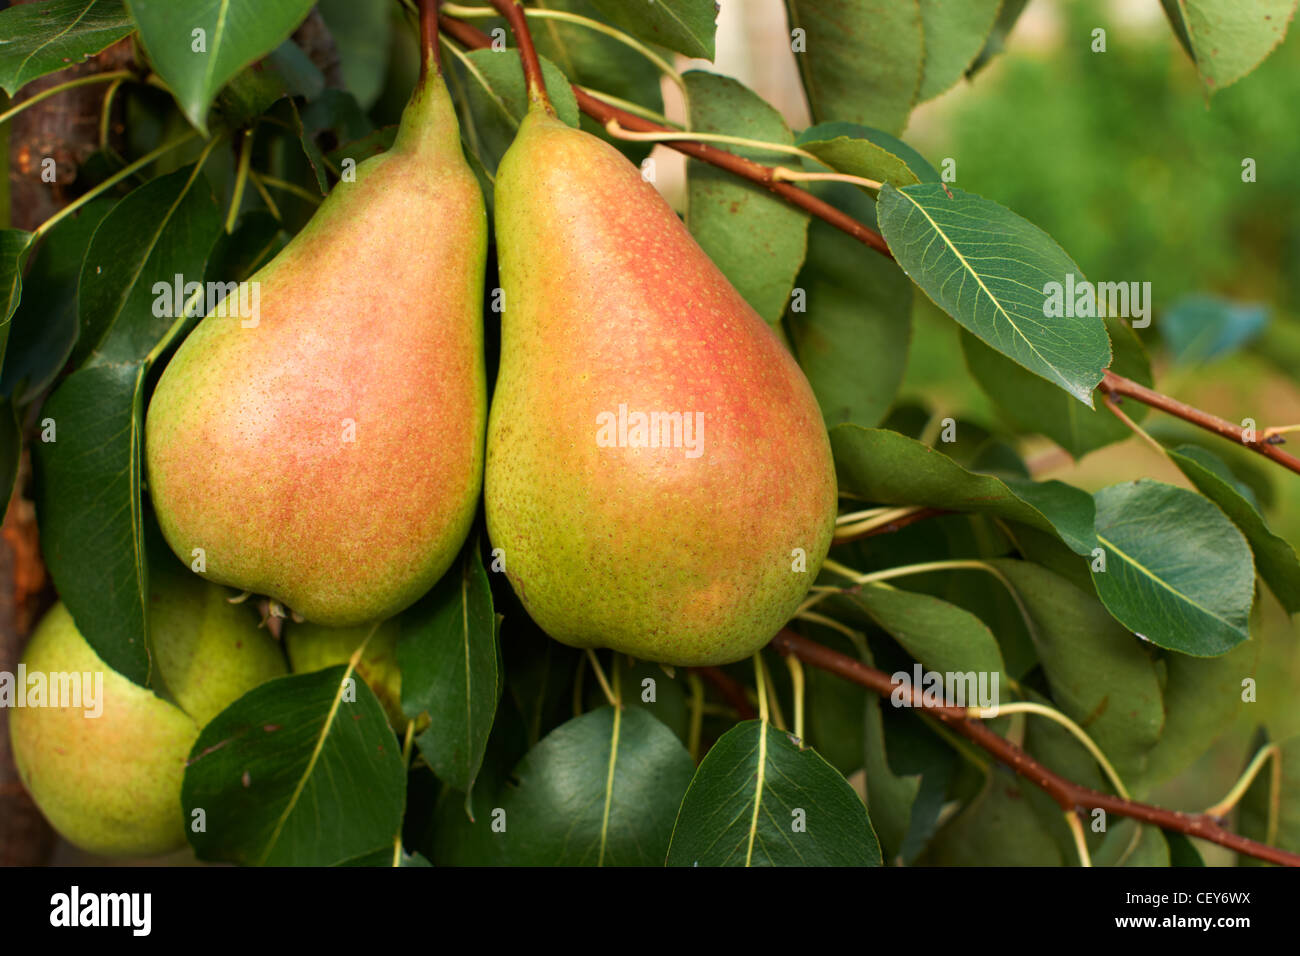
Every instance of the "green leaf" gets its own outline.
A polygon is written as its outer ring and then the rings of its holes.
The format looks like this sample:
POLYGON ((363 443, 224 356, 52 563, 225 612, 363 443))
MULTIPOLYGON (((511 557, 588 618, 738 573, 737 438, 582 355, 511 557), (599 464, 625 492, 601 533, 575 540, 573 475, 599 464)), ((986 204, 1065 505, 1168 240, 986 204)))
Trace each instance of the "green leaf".
POLYGON ((901 131, 917 98, 923 74, 924 50, 923 28, 918 0, 786 0, 789 24, 794 32, 795 52, 814 123, 835 119, 875 126, 894 133, 901 131))
MULTIPOLYGON (((985 393, 996 403, 1000 411, 1020 430, 1041 433, 1059 444, 1076 459, 1098 448, 1132 437, 1128 427, 1107 408, 1082 409, 1068 394, 997 352, 963 329, 961 341, 967 367, 985 393)), ((1116 373, 1149 386, 1153 384, 1149 362, 1145 350, 1135 332, 1121 319, 1107 317, 1104 321, 1113 349, 1111 368, 1116 373)), ((1149 411, 1144 405, 1133 403, 1125 409, 1130 418, 1141 422, 1149 411)))
POLYGON ((917 101, 928 100, 944 92, 959 80, 984 47, 986 39, 995 25, 1003 0, 920 0, 920 11, 924 34, 924 72, 917 101))
MULTIPOLYGON (((1300 737, 1292 737, 1279 743, 1279 752, 1259 772, 1239 804, 1237 829, 1241 835, 1293 853, 1300 853, 1300 737)), ((1238 864, 1256 866, 1265 865, 1260 861, 1239 853, 1238 864)))
POLYGON ((402 709, 410 720, 428 711, 432 722, 415 740, 421 752, 440 779, 459 790, 469 792, 481 766, 499 696, 495 620, 490 586, 479 555, 476 541, 470 543, 459 560, 427 596, 402 616, 397 657, 402 676, 402 709))
POLYGON ((1256 505, 1245 495, 1226 465, 1211 452, 1195 445, 1183 445, 1168 451, 1170 458, 1201 493, 1218 505, 1245 536, 1253 551, 1257 571, 1290 614, 1300 613, 1300 561, 1293 546, 1270 530, 1256 505))
POLYGON ((813 749, 800 749, 791 737, 760 721, 750 720, 733 727, 714 744, 696 772, 681 803, 666 862, 671 866, 868 866, 881 864, 881 853, 864 804, 843 777, 813 749))
POLYGON ((1296 0, 1162 0, 1162 5, 1179 40, 1193 60, 1210 95, 1230 85, 1255 69, 1283 40, 1296 9, 1296 0))
POLYGON ((147 684, 150 670, 146 632, 147 579, 139 492, 145 369, 143 362, 86 367, 68 376, 42 408, 42 433, 33 448, 37 467, 36 504, 42 551, 56 588, 87 642, 107 665, 138 684, 147 684))
POLYGON ((1027 807, 1023 793, 1016 781, 996 772, 990 772, 983 791, 941 829, 918 862, 923 866, 1059 866, 1062 862, 1061 854, 1048 832, 1027 807))
POLYGON ((1099 847, 1092 855, 1093 866, 1146 867, 1166 867, 1170 865, 1170 849, 1160 828, 1153 825, 1140 825, 1134 820, 1125 818, 1116 820, 1108 829, 1099 847))
POLYGON ((10 322, 19 306, 22 295, 23 271, 32 242, 32 234, 18 229, 0 229, 0 358, 3 357, 10 332, 10 322))
MULTIPOLYGON (((893 263, 864 249, 858 241, 820 220, 812 221, 808 237, 808 255, 796 281, 797 293, 787 314, 787 325, 795 354, 817 398, 827 427, 848 422, 869 426, 881 422, 892 404, 905 373, 910 340, 913 285, 893 263)), ((874 202, 860 191, 844 184, 819 184, 814 193, 857 218, 874 217, 874 202)))
POLYGON ((967 685, 967 697, 962 703, 966 706, 982 706, 986 703, 979 698, 977 691, 995 690, 988 682, 994 674, 999 682, 991 704, 1007 699, 1009 691, 1001 649, 989 628, 975 615, 957 606, 927 594, 874 584, 865 586, 837 600, 850 602, 863 610, 875 624, 888 633, 929 672, 973 675, 976 683, 967 685))
POLYGON ((0 392, 13 396, 17 404, 22 405, 33 400, 47 389, 67 362, 78 333, 76 306, 78 278, 86 251, 95 230, 117 200, 111 197, 100 197, 55 225, 31 257, 22 280, 26 295, 13 315, 9 341, 5 351, 3 376, 0 380, 0 392))
POLYGON ((206 115, 218 91, 241 69, 280 46, 309 13, 315 0, 202 0, 198 3, 178 4, 171 0, 127 0, 127 5, 139 29, 140 37, 154 68, 172 92, 183 113, 202 133, 207 134, 206 115))
POLYGON ((882 182, 889 182, 899 187, 925 182, 940 182, 939 174, 923 156, 904 142, 880 130, 857 124, 840 121, 817 124, 803 131, 794 144, 814 155, 826 165, 839 172, 882 182))
POLYGON ((995 477, 967 471, 942 453, 906 436, 884 429, 870 429, 852 425, 838 425, 829 432, 842 490, 852 492, 870 501, 883 504, 916 505, 995 515, 1055 534, 1080 555, 1089 553, 1094 545, 1092 534, 1093 512, 1086 493, 1057 481, 1036 483, 1021 479, 995 477))
MULTIPOLYGON (((688 210, 685 221, 694 237, 751 306, 769 323, 777 322, 782 316, 807 249, 809 215, 761 187, 695 159, 688 163, 688 210)), ((733 79, 700 71, 685 73, 692 130, 725 134, 789 145, 794 138, 779 113, 746 87, 733 79)), ((778 164, 789 159, 784 154, 744 148, 734 150, 761 163, 778 164)))
POLYGON ((1009 579, 1033 623, 1031 634, 1056 707, 1080 725, 1105 753, 1122 777, 1137 776, 1145 767, 1148 753, 1157 744, 1165 718, 1159 682, 1155 667, 1137 640, 1108 615, 1096 598, 1081 591, 1045 568, 1012 559, 994 559, 991 563, 1009 579))
POLYGON ((1202 867, 1206 866, 1203 858, 1193 842, 1185 835, 1176 831, 1164 830, 1163 834, 1169 850, 1170 866, 1179 867, 1202 867))
POLYGON ((712 60, 715 54, 715 40, 717 8, 714 0, 592 0, 593 5, 601 12, 609 23, 620 27, 644 41, 666 47, 687 56, 712 60))
POLYGON ((1258 641, 1248 641, 1217 658, 1202 658, 1179 654, 1167 654, 1164 661, 1167 672, 1162 696, 1166 713, 1164 729, 1156 746, 1149 754, 1143 780, 1148 787, 1170 780, 1189 767, 1208 750, 1221 735, 1231 729, 1242 705, 1243 680, 1255 675, 1260 648, 1258 641))
POLYGON ((1111 486, 1095 493, 1097 541, 1106 551, 1105 571, 1091 571, 1097 593, 1115 618, 1146 639, 1162 647, 1202 657, 1219 656, 1248 638, 1248 620, 1254 592, 1254 562, 1247 540, 1216 505, 1194 492, 1145 479, 1111 486))
POLYGON ((508 783, 489 795, 482 786, 473 798, 480 812, 472 824, 460 814, 458 838, 439 841, 434 864, 477 865, 486 864, 592 866, 662 865, 668 847, 674 816, 694 770, 690 757, 676 736, 645 709, 631 707, 619 710, 607 706, 570 720, 554 730, 524 756, 511 775, 518 783, 508 783), (494 821, 505 830, 494 831, 494 821))
POLYGON ((400 746, 375 695, 344 666, 275 679, 253 689, 212 719, 202 731, 192 750, 182 785, 182 804, 188 822, 200 808, 207 820, 204 831, 188 826, 187 836, 200 859, 229 861, 247 865, 300 866, 338 865, 392 846, 404 813, 406 772, 400 746))
POLYGON ((930 298, 973 334, 1026 368, 1062 388, 1091 408, 1093 391, 1112 357, 1103 322, 1097 317, 1049 318, 1047 283, 1066 284, 1068 274, 1082 280, 1081 270, 1049 235, 1001 205, 937 182, 897 189, 886 183, 879 197, 879 226, 897 261, 930 298))
MULTIPOLYGON (((85 255, 78 288, 79 337, 71 355, 73 364, 100 364, 142 361, 179 317, 176 298, 189 299, 190 292, 176 295, 177 275, 183 283, 202 282, 206 263, 221 230, 221 218, 211 191, 197 167, 192 165, 153 180, 131 192, 100 223, 85 255)), ((202 303, 194 303, 195 314, 203 314, 202 303)))
POLYGON ((393 20, 390 10, 383 3, 358 3, 354 0, 318 0, 318 8, 337 46, 344 85, 366 110, 373 105, 382 91, 388 66, 393 20))
POLYGON ((11 96, 28 82, 41 76, 63 70, 100 52, 132 31, 134 26, 119 0, 45 0, 45 2, 11 6, 0 12, 0 86, 11 96))
MULTIPOLYGON (((512 143, 519 124, 529 107, 522 68, 517 51, 476 50, 466 54, 466 62, 458 61, 456 67, 460 83, 466 92, 466 106, 471 117, 472 132, 465 130, 466 146, 478 159, 488 173, 494 176, 501 158, 512 143)), ((571 88, 562 71, 543 57, 542 64, 546 87, 559 118, 570 126, 578 127, 580 114, 571 88)))

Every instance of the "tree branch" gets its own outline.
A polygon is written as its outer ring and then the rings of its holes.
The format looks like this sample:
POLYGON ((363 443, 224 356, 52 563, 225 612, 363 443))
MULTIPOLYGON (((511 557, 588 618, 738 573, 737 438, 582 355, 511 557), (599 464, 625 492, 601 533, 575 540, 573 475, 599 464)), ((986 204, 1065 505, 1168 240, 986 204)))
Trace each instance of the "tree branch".
MULTIPOLYGON (((1300 460, 1278 448, 1274 442, 1264 439, 1246 440, 1242 428, 1217 416, 1200 410, 1114 373, 1107 369, 1098 388, 1105 394, 1129 397, 1246 447, 1294 472, 1300 474, 1300 460)), ((1267 430, 1259 429, 1261 434, 1267 430)))
MULTIPOLYGON (((1300 866, 1300 855, 1259 843, 1224 829, 1216 818, 1200 813, 1189 814, 1128 800, 1074 783, 1043 766, 1021 749, 995 733, 979 720, 970 719, 964 707, 927 704, 919 688, 912 688, 911 705, 940 720, 952 730, 979 746, 1000 762, 1044 791, 1067 813, 1083 813, 1096 809, 1209 841, 1261 860, 1287 866, 1300 866)), ((802 661, 865 687, 884 697, 892 696, 896 688, 890 676, 861 662, 785 629, 771 641, 770 646, 782 653, 796 656, 802 661)))

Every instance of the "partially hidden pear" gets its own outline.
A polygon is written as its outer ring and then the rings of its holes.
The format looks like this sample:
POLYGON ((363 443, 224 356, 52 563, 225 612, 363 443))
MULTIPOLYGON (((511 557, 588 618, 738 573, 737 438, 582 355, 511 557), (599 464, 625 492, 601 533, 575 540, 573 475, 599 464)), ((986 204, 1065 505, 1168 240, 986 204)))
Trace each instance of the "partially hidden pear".
POLYGON ((162 530, 173 550, 196 571, 214 581, 276 598, 307 620, 335 627, 386 618, 412 603, 440 577, 458 552, 473 519, 481 482, 486 405, 481 315, 487 220, 480 188, 462 153, 454 110, 441 75, 429 66, 408 105, 392 148, 355 166, 355 182, 345 177, 283 251, 255 275, 257 315, 210 314, 198 325, 167 366, 150 403, 146 431, 147 482, 162 530))
POLYGON ((281 649, 259 625, 251 608, 227 603, 228 592, 179 569, 150 577, 150 642, 154 657, 155 684, 168 700, 109 669, 85 640, 64 605, 58 603, 42 620, 23 654, 25 706, 10 710, 10 737, 19 777, 44 815, 62 836, 84 850, 108 856, 156 855, 181 848, 185 842, 181 787, 185 765, 202 725, 247 691, 287 672, 281 649), (32 699, 35 682, 45 689, 39 705, 32 699))
POLYGON ((716 665, 741 659, 765 644, 794 613, 827 553, 836 515, 836 480, 823 419, 809 385, 784 345, 719 271, 660 195, 616 149, 588 133, 573 129, 534 105, 500 165, 495 184, 496 237, 504 302, 501 361, 488 427, 485 491, 487 528, 515 591, 534 620, 554 638, 576 647, 610 647, 640 658, 676 665, 716 665))

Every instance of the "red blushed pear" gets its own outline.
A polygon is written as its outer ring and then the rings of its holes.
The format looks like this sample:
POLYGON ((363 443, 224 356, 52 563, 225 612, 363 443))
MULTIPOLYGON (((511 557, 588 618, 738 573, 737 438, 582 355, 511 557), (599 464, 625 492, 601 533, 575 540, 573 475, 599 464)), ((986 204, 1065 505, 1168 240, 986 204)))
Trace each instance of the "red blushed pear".
POLYGON ((556 640, 578 647, 608 647, 640 658, 678 665, 722 664, 747 657, 772 638, 798 607, 827 553, 836 515, 836 478, 822 416, 806 379, 782 343, 718 270, 664 200, 617 149, 556 119, 536 99, 498 170, 495 188, 496 233, 504 303, 501 362, 488 428, 485 492, 487 525, 494 546, 504 549, 506 573, 532 618, 556 640))
POLYGON ((274 597, 311 622, 340 627, 387 618, 418 599, 451 564, 470 528, 480 491, 486 404, 481 311, 487 218, 480 188, 462 153, 454 108, 432 59, 404 114, 393 148, 356 166, 355 181, 340 181, 310 221, 277 257, 250 279, 259 289, 257 316, 208 315, 167 366, 152 399, 146 425, 147 484, 166 540, 183 561, 213 581, 274 597))

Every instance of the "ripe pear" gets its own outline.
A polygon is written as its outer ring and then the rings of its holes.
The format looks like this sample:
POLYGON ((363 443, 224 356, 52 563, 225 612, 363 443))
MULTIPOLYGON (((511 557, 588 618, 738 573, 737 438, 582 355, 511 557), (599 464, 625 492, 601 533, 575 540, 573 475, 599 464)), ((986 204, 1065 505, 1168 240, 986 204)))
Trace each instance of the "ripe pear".
POLYGON ((793 614, 827 554, 836 514, 837 488, 827 435, 813 393, 791 354, 706 255, 665 201, 620 152, 594 136, 569 127, 535 104, 499 166, 495 187, 496 236, 504 303, 500 368, 488 428, 485 486, 486 522, 494 546, 503 549, 506 574, 530 615, 553 638, 576 647, 607 647, 649 660, 678 665, 722 664, 744 658, 766 643, 793 614))
POLYGON ((480 492, 486 404, 481 305, 486 249, 486 216, 481 190, 461 151, 454 109, 441 75, 428 67, 406 108, 392 149, 355 166, 355 181, 341 181, 298 235, 250 280, 259 291, 257 317, 213 313, 203 319, 168 365, 151 400, 146 427, 147 484, 166 540, 183 561, 212 581, 275 597, 307 620, 335 627, 388 618, 424 594, 451 564, 470 528, 480 492))
POLYGON ((9 711, 12 748, 21 780, 42 812, 63 837, 86 851, 109 856, 149 856, 177 850, 185 844, 181 788, 186 761, 204 723, 253 687, 287 672, 280 647, 259 626, 250 608, 230 605, 225 591, 182 571, 151 581, 150 634, 157 683, 171 697, 170 701, 110 670, 81 635, 65 606, 58 603, 41 621, 22 657, 30 687, 32 674, 41 673, 51 688, 50 674, 76 674, 86 689, 84 674, 102 675, 99 716, 89 716, 84 695, 79 706, 47 706, 56 702, 48 691, 44 706, 26 706, 9 711))
POLYGON ((396 618, 377 625, 343 628, 328 628, 308 623, 293 623, 286 625, 283 636, 291 668, 294 673, 308 673, 348 663, 355 650, 371 635, 355 671, 375 694, 395 730, 404 730, 406 722, 401 705, 401 675, 397 660, 397 644, 401 629, 396 618))

